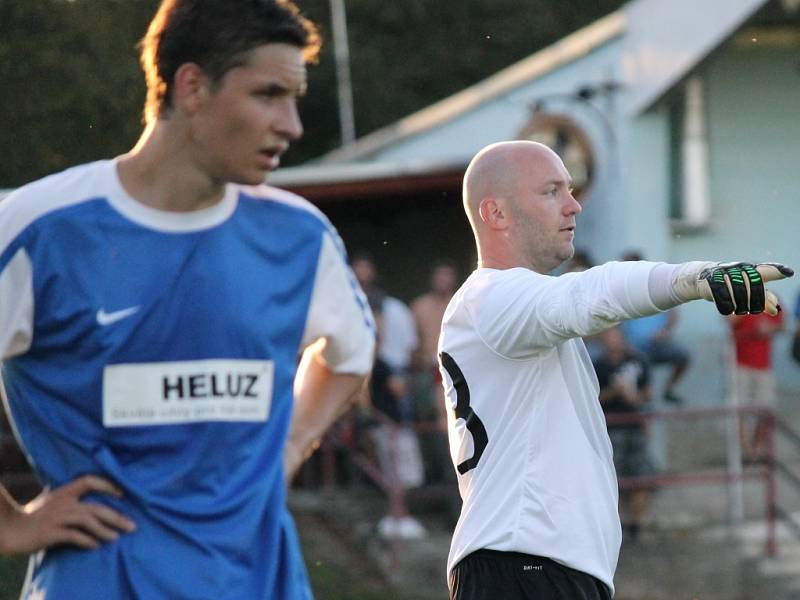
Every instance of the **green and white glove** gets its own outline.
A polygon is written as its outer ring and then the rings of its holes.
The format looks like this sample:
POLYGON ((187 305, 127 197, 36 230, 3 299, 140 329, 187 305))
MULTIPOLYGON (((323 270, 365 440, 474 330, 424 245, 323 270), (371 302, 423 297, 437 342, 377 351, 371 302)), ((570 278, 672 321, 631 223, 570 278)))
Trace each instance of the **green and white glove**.
POLYGON ((773 316, 781 310, 776 296, 764 287, 765 283, 791 277, 794 273, 793 269, 777 263, 758 263, 736 262, 724 263, 690 262, 684 264, 673 283, 676 294, 685 301, 697 299, 703 299, 714 302, 719 312, 723 315, 757 313, 766 312, 773 316))

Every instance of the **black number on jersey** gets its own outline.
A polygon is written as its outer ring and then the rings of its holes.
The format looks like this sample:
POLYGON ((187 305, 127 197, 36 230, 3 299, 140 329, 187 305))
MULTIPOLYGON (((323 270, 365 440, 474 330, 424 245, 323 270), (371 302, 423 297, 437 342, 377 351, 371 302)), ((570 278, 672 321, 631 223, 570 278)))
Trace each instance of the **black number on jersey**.
POLYGON ((457 470, 462 475, 476 467, 488 443, 488 436, 483 423, 470 406, 470 394, 466 379, 455 361, 449 354, 442 352, 439 356, 442 365, 451 378, 456 394, 457 400, 455 410, 456 417, 465 420, 467 428, 473 438, 474 453, 472 457, 464 461, 457 466, 457 470))

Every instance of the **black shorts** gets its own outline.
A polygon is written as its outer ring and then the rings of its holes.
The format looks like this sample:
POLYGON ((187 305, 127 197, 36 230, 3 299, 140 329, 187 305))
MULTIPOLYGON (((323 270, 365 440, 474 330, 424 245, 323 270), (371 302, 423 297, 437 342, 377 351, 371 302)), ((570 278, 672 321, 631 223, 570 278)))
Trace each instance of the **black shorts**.
POLYGON ((610 591, 602 582, 590 575, 560 564, 548 558, 514 552, 505 552, 482 549, 468 555, 453 568, 449 577, 450 600, 611 600, 610 591))

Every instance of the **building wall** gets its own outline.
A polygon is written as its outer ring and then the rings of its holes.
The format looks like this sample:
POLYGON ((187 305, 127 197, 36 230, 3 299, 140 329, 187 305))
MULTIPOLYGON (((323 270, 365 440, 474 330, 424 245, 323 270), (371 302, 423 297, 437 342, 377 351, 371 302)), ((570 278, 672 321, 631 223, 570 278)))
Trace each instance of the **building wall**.
POLYGON ((375 155, 372 160, 396 161, 452 158, 459 157, 466 161, 487 144, 515 138, 531 117, 530 107, 537 101, 544 101, 547 110, 569 116, 583 128, 592 141, 598 163, 595 183, 585 205, 585 210, 579 221, 576 244, 589 250, 592 256, 606 259, 619 249, 619 241, 624 240, 630 225, 626 211, 616 209, 625 201, 620 195, 622 141, 617 133, 622 116, 619 91, 593 99, 590 104, 569 97, 583 86, 619 80, 618 67, 623 44, 620 38, 601 46, 578 61, 568 64, 497 98, 488 101, 450 121, 392 145, 375 155), (611 214, 617 215, 613 220, 607 217, 611 214))
POLYGON ((624 238, 617 243, 618 247, 613 255, 608 256, 607 260, 618 259, 620 250, 635 249, 641 250, 645 258, 652 260, 668 260, 672 233, 669 224, 670 157, 669 152, 669 119, 665 107, 657 107, 638 117, 628 125, 624 147, 625 155, 622 161, 622 182, 621 193, 626 201, 623 208, 629 215, 630 226, 624 238))
MULTIPOLYGON (((700 258, 719 259, 750 258, 761 261, 779 261, 800 268, 800 122, 800 71, 798 67, 798 47, 770 47, 754 43, 746 47, 730 42, 713 55, 702 68, 706 85, 712 221, 706 231, 672 236, 669 253, 670 261, 680 261, 700 258)), ((694 348, 697 361, 687 385, 703 389, 703 395, 711 397, 722 393, 722 382, 703 382, 703 373, 715 368, 723 361, 728 338, 726 323, 701 305, 682 307, 681 337, 694 348)), ((775 362, 779 385, 789 393, 800 394, 800 367, 789 360, 787 347, 794 324, 790 314, 800 290, 800 280, 796 279, 774 285, 787 310, 787 333, 780 337, 775 348, 775 362)))

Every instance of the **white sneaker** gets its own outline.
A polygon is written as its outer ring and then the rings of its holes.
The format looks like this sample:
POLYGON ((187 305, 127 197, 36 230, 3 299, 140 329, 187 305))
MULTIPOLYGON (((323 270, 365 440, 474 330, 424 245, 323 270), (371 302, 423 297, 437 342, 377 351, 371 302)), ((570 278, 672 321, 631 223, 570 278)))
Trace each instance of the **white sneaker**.
POLYGON ((415 518, 408 516, 398 518, 390 516, 384 516, 378 523, 376 528, 379 536, 385 539, 420 539, 427 536, 427 532, 423 525, 415 518))
POLYGON ((410 516, 405 516, 396 521, 398 521, 397 533, 399 537, 403 539, 420 539, 426 537, 427 532, 423 525, 416 519, 410 516))
POLYGON ((390 516, 384 516, 378 523, 376 528, 379 536, 385 539, 391 539, 399 537, 399 527, 400 519, 390 516))

